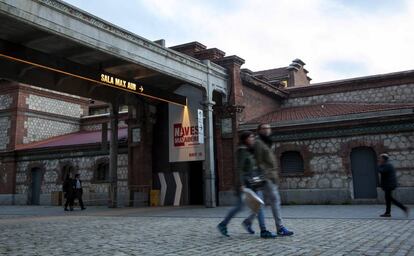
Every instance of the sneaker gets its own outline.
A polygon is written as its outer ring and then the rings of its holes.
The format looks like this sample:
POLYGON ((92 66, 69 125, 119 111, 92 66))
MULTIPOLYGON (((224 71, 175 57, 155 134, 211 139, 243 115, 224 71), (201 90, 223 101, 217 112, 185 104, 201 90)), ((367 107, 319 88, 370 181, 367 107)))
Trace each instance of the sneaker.
POLYGON ((227 237, 229 237, 227 229, 227 227, 221 223, 220 222, 217 226, 218 229, 221 234, 227 237))
POLYGON ((286 228, 282 226, 282 227, 279 228, 277 232, 278 235, 283 236, 290 236, 294 234, 292 231, 290 231, 286 228))
POLYGON ((389 213, 385 213, 381 215, 379 216, 381 217, 391 217, 391 214, 389 213))
POLYGON ((267 239, 268 238, 276 238, 277 236, 277 235, 267 230, 262 230, 260 234, 260 237, 263 238, 267 239))
POLYGON ((252 224, 247 221, 245 219, 242 223, 242 225, 246 231, 250 234, 254 234, 256 232, 252 229, 251 225, 252 224))

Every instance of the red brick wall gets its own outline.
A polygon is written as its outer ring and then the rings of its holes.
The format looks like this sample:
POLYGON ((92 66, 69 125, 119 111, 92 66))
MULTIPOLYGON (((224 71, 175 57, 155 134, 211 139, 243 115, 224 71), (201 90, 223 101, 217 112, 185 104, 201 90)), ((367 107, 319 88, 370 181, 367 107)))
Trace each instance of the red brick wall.
POLYGON ((243 104, 245 107, 242 116, 243 121, 245 122, 257 117, 263 116, 263 115, 274 111, 279 108, 280 104, 275 98, 268 97, 261 92, 251 89, 250 87, 244 86, 243 89, 243 104))
POLYGON ((16 178, 15 180, 16 169, 16 165, 14 161, 13 160, 9 160, 9 161, 0 162, 0 194, 10 194, 14 193, 15 189, 15 184, 16 178))

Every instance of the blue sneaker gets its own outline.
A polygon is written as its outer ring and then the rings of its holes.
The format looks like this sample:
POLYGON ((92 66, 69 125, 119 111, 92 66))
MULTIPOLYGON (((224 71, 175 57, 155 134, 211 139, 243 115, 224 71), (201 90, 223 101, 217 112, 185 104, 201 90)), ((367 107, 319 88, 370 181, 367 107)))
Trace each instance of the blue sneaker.
POLYGON ((270 238, 276 238, 277 236, 277 235, 267 230, 262 230, 260 234, 260 237, 263 238, 267 239, 270 238))
POLYGON ((227 227, 221 223, 220 222, 217 226, 218 229, 220 233, 224 236, 229 237, 227 229, 227 227))
POLYGON ((282 225, 282 228, 281 226, 277 232, 278 235, 283 236, 290 236, 294 234, 292 231, 290 231, 284 227, 282 225))
POLYGON ((242 223, 242 225, 246 231, 250 234, 255 234, 255 231, 252 229, 251 224, 252 223, 250 223, 246 220, 245 219, 242 223))

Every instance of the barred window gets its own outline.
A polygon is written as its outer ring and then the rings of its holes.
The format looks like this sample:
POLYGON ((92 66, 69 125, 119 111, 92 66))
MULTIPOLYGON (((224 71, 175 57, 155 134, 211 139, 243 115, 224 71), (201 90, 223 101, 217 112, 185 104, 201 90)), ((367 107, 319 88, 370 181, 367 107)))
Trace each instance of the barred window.
POLYGON ((304 172, 304 162, 300 152, 294 151, 285 151, 287 152, 283 152, 280 158, 281 166, 281 173, 284 174, 297 173, 304 172))

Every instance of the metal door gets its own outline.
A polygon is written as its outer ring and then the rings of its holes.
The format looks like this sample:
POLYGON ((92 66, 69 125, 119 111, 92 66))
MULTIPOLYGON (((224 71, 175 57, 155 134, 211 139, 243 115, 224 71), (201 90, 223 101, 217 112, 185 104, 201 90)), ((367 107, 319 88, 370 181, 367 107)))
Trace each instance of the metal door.
POLYGON ((31 185, 32 190, 31 191, 31 204, 34 205, 39 205, 40 203, 40 197, 41 179, 41 173, 40 169, 36 168, 33 168, 31 171, 32 182, 31 185))
POLYGON ((351 167, 353 179, 354 198, 359 199, 366 199, 377 198, 377 189, 376 191, 378 176, 376 170, 376 155, 373 149, 368 147, 359 147, 352 150, 351 155, 351 167))

